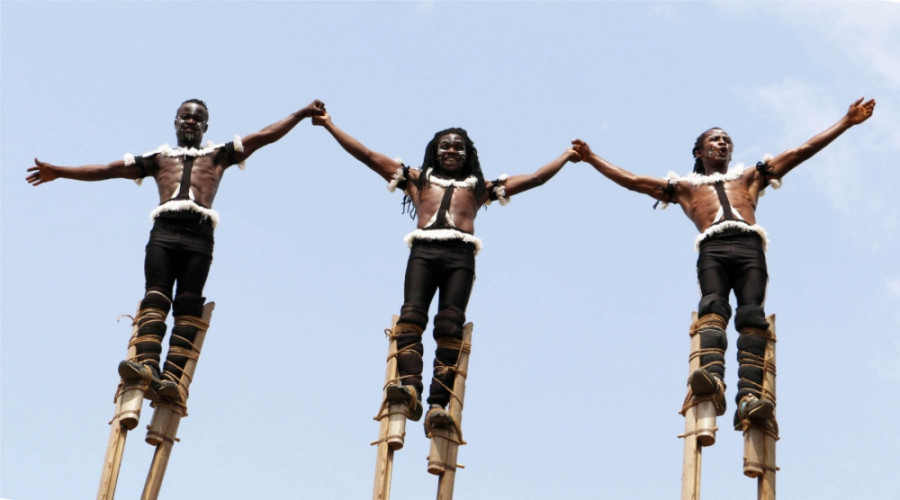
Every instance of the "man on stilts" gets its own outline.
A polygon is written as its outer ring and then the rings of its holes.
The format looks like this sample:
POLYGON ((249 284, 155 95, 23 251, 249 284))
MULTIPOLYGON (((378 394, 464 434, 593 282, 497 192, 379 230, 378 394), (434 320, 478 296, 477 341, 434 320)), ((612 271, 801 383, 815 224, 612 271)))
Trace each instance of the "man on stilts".
POLYGON ((139 185, 144 177, 153 177, 157 184, 160 204, 150 213, 153 222, 145 257, 145 293, 135 319, 138 331, 132 342, 136 352, 135 360, 123 360, 118 367, 119 375, 126 381, 139 379, 145 381, 157 395, 185 406, 189 383, 184 372, 188 359, 196 359, 200 351, 193 345, 198 331, 207 327, 201 319, 204 302, 203 290, 211 264, 214 244, 213 233, 220 217, 211 207, 226 168, 236 164, 242 169, 245 160, 260 148, 280 139, 305 118, 324 113, 324 105, 317 100, 287 117, 259 131, 225 144, 200 144, 208 127, 209 113, 207 105, 199 99, 190 99, 181 104, 177 110, 174 122, 177 148, 164 145, 141 156, 125 155, 124 159, 105 164, 65 167, 35 160, 35 166, 28 168, 27 181, 35 186, 60 178, 88 181, 122 178, 135 180, 139 185), (171 307, 175 320, 164 365, 160 365, 167 316, 171 307), (173 289, 177 281, 177 288, 173 298, 173 289))
POLYGON ((762 426, 774 415, 775 403, 762 393, 764 372, 763 361, 769 326, 763 309, 768 278, 765 255, 768 240, 765 230, 756 223, 755 212, 758 200, 767 186, 780 187, 780 179, 795 167, 818 152, 851 127, 867 120, 873 113, 876 101, 863 102, 862 98, 850 105, 847 114, 829 128, 813 137, 801 146, 764 159, 755 166, 746 168, 740 163, 729 169, 733 148, 731 137, 720 128, 709 129, 698 137, 692 152, 695 162, 693 172, 682 178, 671 172, 666 179, 636 175, 608 162, 592 152, 588 144, 579 139, 573 141, 575 150, 602 174, 625 188, 649 195, 663 203, 678 203, 700 232, 695 245, 699 252, 697 271, 701 294, 696 327, 700 335, 700 367, 691 374, 689 384, 693 398, 713 399, 719 416, 725 413, 724 355, 727 344, 725 329, 732 312, 728 296, 733 289, 737 300, 735 326, 738 332, 738 391, 736 396, 735 427, 739 430, 743 419, 762 426))
POLYGON ((453 426, 453 421, 446 409, 452 394, 457 361, 460 353, 466 309, 475 277, 475 257, 481 247, 481 240, 474 236, 474 221, 479 208, 495 200, 505 205, 511 196, 541 185, 554 176, 568 162, 581 160, 572 148, 531 174, 510 176, 504 175, 495 180, 485 181, 474 144, 463 128, 451 128, 437 132, 427 146, 421 168, 411 168, 378 152, 372 151, 335 125, 328 114, 314 117, 313 123, 324 127, 348 153, 386 180, 391 191, 398 187, 405 192, 404 204, 417 219, 417 229, 404 238, 411 248, 404 283, 404 301, 393 334, 397 341, 399 382, 388 384, 385 391, 388 402, 408 404, 410 420, 419 420, 423 411, 421 400, 424 387, 422 379, 423 353, 422 334, 428 322, 428 310, 435 293, 439 291, 438 311, 434 317, 433 336, 437 344, 428 399, 429 408, 425 421, 426 434, 432 428, 453 426))

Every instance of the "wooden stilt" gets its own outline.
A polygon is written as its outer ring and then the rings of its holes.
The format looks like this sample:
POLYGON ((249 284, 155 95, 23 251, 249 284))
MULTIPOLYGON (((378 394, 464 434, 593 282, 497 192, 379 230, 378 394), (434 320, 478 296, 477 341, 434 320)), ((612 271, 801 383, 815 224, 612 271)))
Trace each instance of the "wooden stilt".
MULTIPOLYGON (((778 469, 776 463, 775 444, 778 438, 778 428, 775 416, 771 419, 765 427, 755 426, 746 426, 744 430, 744 474, 749 477, 758 479, 757 490, 759 500, 775 500, 775 474, 778 469)), ((768 336, 763 364, 763 395, 774 402, 776 398, 776 390, 775 386, 776 370, 775 344, 776 340, 775 329, 775 316, 771 315, 767 318, 769 325, 768 336)))
POLYGON ((437 496, 437 500, 452 500, 456 469, 463 466, 457 464, 458 447, 463 443, 461 427, 465 393, 465 389, 473 328, 472 323, 467 323, 463 329, 462 348, 458 359, 455 379, 451 398, 447 410, 456 425, 453 429, 431 429, 431 446, 428 461, 428 472, 439 476, 439 480, 437 496))
MULTIPOLYGON (((702 417, 700 405, 714 406, 711 401, 705 401, 687 409, 685 413, 685 430, 683 435, 678 437, 684 438, 684 446, 681 500, 700 500, 700 486, 702 458, 702 448, 703 444, 699 438, 698 423, 703 420, 704 426, 708 427, 708 408, 704 409, 702 417)), ((697 313, 693 311, 691 327, 691 354, 689 358, 689 375, 700 367, 700 335, 694 333, 693 327, 697 320, 697 313)), ((712 411, 712 443, 715 438, 715 410, 713 406, 712 411)))
MULTIPOLYGON (((408 408, 403 404, 385 404, 386 396, 383 392, 383 403, 375 419, 380 421, 379 440, 371 444, 377 445, 377 455, 374 490, 373 495, 373 500, 389 500, 390 493, 393 459, 394 451, 402 448, 404 444, 405 430, 408 408)), ((392 319, 391 329, 386 331, 389 335, 389 345, 384 387, 398 379, 398 372, 396 355, 397 349, 397 343, 392 334, 398 320, 398 316, 394 315, 392 319)))
MULTIPOLYGON (((149 444, 157 446, 141 498, 143 500, 157 500, 170 454, 174 443, 177 439, 176 435, 181 418, 187 417, 187 407, 176 404, 161 397, 153 405, 155 409, 145 440, 149 444)), ((193 378, 198 360, 188 359, 184 368, 184 380, 189 384, 193 378)), ((215 303, 210 302, 205 305, 203 309, 202 322, 209 324, 215 303)), ((206 334, 206 330, 198 330, 194 344, 199 356, 206 334)))
MULTIPOLYGON (((114 397, 115 407, 114 414, 110 424, 110 433, 102 470, 97 500, 114 500, 115 491, 128 431, 134 429, 138 423, 143 402, 144 392, 149 389, 149 385, 141 381, 126 384, 121 378, 114 397)), ((136 354, 136 349, 131 341, 138 336, 138 327, 137 322, 133 321, 131 334, 126 359, 134 361, 136 354)), ((138 313, 140 310, 140 303, 138 303, 138 313)))

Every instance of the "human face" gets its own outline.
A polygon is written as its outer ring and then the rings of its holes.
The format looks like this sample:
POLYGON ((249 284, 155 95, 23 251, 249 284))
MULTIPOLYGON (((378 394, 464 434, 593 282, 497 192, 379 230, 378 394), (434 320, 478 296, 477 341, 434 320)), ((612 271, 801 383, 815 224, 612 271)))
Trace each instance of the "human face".
POLYGON ((708 161, 714 164, 723 164, 726 166, 732 160, 733 146, 731 138, 723 129, 712 129, 706 135, 703 141, 701 150, 696 153, 698 157, 702 158, 706 165, 708 161))
POLYGON ((208 127, 208 112, 205 107, 197 103, 191 102, 180 106, 176 114, 174 125, 179 146, 199 147, 203 136, 208 127))
POLYGON ((436 155, 437 163, 446 173, 453 174, 457 174, 465 163, 466 157, 465 141, 460 135, 453 133, 442 135, 438 142, 436 155))

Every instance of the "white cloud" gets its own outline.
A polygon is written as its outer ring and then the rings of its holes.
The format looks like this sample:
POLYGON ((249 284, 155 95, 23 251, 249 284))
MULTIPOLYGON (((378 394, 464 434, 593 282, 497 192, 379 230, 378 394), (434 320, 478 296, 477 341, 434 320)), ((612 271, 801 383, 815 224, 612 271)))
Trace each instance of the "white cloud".
POLYGON ((835 51, 846 56, 849 60, 854 61, 864 71, 869 72, 879 85, 894 89, 900 89, 900 66, 897 62, 897 47, 900 47, 900 4, 883 2, 791 2, 789 3, 769 3, 757 4, 783 19, 786 23, 815 29, 823 38, 831 43, 835 51))

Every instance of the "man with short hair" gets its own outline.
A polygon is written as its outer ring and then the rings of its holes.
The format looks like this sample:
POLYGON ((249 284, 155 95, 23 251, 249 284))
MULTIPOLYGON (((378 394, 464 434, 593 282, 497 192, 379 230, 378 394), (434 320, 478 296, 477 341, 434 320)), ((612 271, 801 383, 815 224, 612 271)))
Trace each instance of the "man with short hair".
POLYGON ((838 122, 800 146, 758 163, 755 167, 744 168, 741 163, 729 169, 733 148, 731 137, 720 128, 711 128, 699 136, 692 151, 695 160, 694 171, 683 178, 671 172, 667 179, 636 175, 608 162, 592 152, 588 144, 579 139, 573 141, 574 149, 603 175, 627 189, 646 194, 666 204, 676 202, 701 233, 695 241, 698 250, 697 273, 702 296, 698 308, 698 321, 695 327, 701 336, 701 367, 691 374, 689 381, 693 399, 707 398, 714 400, 719 416, 725 412, 724 355, 727 344, 725 329, 732 312, 728 296, 733 289, 737 300, 735 326, 739 333, 738 346, 739 377, 735 418, 736 429, 746 418, 752 423, 763 424, 774 415, 774 402, 763 395, 764 355, 769 327, 763 308, 768 278, 765 255, 768 240, 765 230, 756 223, 755 212, 758 200, 766 186, 780 187, 780 179, 792 169, 818 152, 851 127, 862 123, 872 115, 875 105, 874 99, 864 103, 861 97, 838 122))
POLYGON ((182 404, 186 402, 188 381, 184 378, 184 368, 189 357, 195 359, 199 352, 193 344, 199 328, 204 326, 200 318, 205 299, 202 295, 212 260, 214 242, 213 233, 220 217, 211 207, 225 170, 236 163, 242 169, 245 160, 260 148, 280 139, 305 118, 325 113, 324 103, 317 100, 280 121, 229 143, 200 145, 208 126, 209 112, 207 104, 198 99, 190 99, 181 104, 176 113, 174 124, 177 141, 177 148, 164 145, 141 156, 126 154, 124 159, 105 164, 65 167, 35 160, 35 166, 28 168, 27 180, 34 187, 61 177, 88 182, 116 178, 134 179, 139 185, 144 177, 153 177, 157 184, 160 203, 151 213, 153 224, 145 256, 145 292, 135 321, 138 327, 137 335, 132 341, 136 352, 135 361, 125 360, 119 364, 119 374, 126 380, 143 379, 160 395, 182 404), (175 320, 165 365, 160 369, 161 344, 166 330, 165 320, 171 306, 175 320), (172 291, 177 281, 177 289, 173 298, 172 291))

